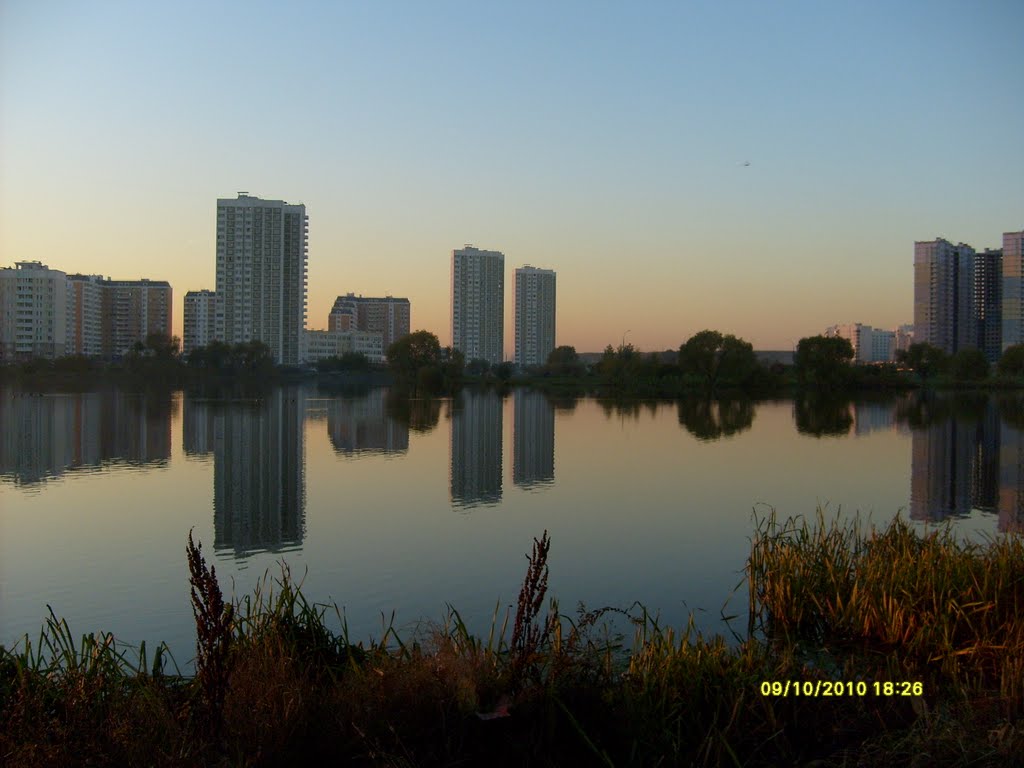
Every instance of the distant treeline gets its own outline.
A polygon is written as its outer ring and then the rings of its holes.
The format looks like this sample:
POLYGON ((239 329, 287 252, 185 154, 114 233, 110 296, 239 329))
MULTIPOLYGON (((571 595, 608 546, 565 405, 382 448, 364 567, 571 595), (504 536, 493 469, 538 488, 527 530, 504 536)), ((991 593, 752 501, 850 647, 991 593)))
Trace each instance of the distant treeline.
MULTIPOLYGON (((441 346, 436 335, 420 329, 394 342, 386 351, 386 364, 373 364, 363 353, 350 352, 316 362, 316 373, 390 384, 411 395, 451 393, 467 382, 501 387, 523 383, 578 394, 660 397, 738 395, 758 397, 812 392, 829 393, 919 388, 1024 388, 1024 344, 1008 348, 996 365, 990 365, 981 351, 970 347, 950 356, 931 344, 918 343, 899 353, 895 363, 855 365, 852 345, 844 338, 816 336, 799 339, 791 365, 760 362, 749 341, 711 329, 697 332, 675 350, 643 353, 630 344, 608 345, 598 362, 586 364, 571 345, 554 348, 544 364, 519 368, 509 362, 494 364, 476 359, 467 361, 459 350, 441 346)), ((95 376, 179 386, 212 381, 271 382, 311 373, 311 369, 276 366, 268 345, 255 340, 231 345, 218 341, 181 355, 179 338, 156 333, 137 343, 124 357, 113 362, 78 356, 50 360, 36 359, 0 366, 0 376, 37 382, 77 382, 95 376)))

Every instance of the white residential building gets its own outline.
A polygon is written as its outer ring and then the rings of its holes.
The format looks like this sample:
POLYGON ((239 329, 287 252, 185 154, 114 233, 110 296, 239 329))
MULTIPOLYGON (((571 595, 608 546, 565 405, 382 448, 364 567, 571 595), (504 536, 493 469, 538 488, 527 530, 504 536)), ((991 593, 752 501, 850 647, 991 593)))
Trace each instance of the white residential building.
POLYGON ((182 354, 187 355, 194 350, 208 345, 216 339, 216 314, 217 310, 216 293, 207 289, 196 291, 190 291, 185 294, 184 301, 183 324, 183 345, 182 354))
POLYGON ((914 324, 916 341, 931 343, 951 355, 962 349, 977 346, 977 322, 975 302, 975 251, 971 246, 961 243, 955 246, 941 238, 931 241, 919 241, 914 243, 914 324))
POLYGON ((500 252, 481 250, 467 244, 464 249, 452 251, 452 347, 462 352, 467 362, 478 358, 496 365, 504 360, 503 340, 504 328, 504 255, 500 252))
POLYGON ((216 338, 231 344, 257 340, 267 343, 276 364, 297 365, 300 361, 306 317, 307 283, 308 219, 304 205, 291 205, 279 200, 264 200, 241 192, 236 199, 218 199, 217 205, 216 286, 216 338))
POLYGON ((32 357, 55 358, 65 355, 67 342, 67 277, 65 272, 50 269, 38 261, 15 262, 14 268, 0 268, 0 359, 7 360, 32 357))
POLYGON ((67 276, 67 312, 68 326, 65 353, 69 355, 79 355, 98 357, 105 353, 103 327, 103 303, 105 292, 105 282, 103 276, 93 275, 72 274, 67 276))
POLYGON ((342 356, 347 353, 362 353, 371 363, 383 363, 385 358, 384 338, 382 332, 351 330, 340 331, 326 330, 307 330, 304 334, 304 342, 302 356, 302 363, 311 364, 323 359, 342 356))
POLYGON ((556 287, 556 274, 553 270, 541 269, 527 265, 515 271, 515 363, 521 366, 544 364, 555 347, 556 287))

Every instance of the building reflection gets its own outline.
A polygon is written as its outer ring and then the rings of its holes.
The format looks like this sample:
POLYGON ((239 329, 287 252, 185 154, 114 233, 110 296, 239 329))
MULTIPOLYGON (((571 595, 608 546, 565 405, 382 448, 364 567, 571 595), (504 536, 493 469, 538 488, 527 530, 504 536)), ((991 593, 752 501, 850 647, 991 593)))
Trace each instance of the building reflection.
POLYGON ((463 390, 454 398, 451 422, 450 494, 453 505, 465 507, 498 503, 502 497, 502 398, 492 391, 478 392, 463 390))
POLYGON ((1002 419, 994 403, 972 404, 970 414, 956 414, 952 409, 914 429, 912 433, 912 451, 910 515, 915 520, 934 521, 967 516, 974 510, 998 514, 999 531, 1021 530, 1024 489, 1021 431, 1002 419))
POLYGON ((0 399, 0 476, 10 477, 18 484, 33 484, 61 476, 68 471, 95 469, 111 464, 142 467, 166 465, 170 458, 171 436, 171 419, 177 403, 168 396, 159 397, 111 390, 102 392, 42 395, 7 391, 0 399))
POLYGON ((554 481, 554 407, 543 394, 519 388, 514 391, 513 446, 513 484, 527 488, 549 484, 554 481))
POLYGON ((301 546, 305 530, 304 412, 305 396, 301 387, 275 388, 257 403, 220 403, 186 399, 183 415, 183 439, 185 454, 193 456, 214 455, 214 550, 230 551, 239 558, 261 551, 284 551, 301 546))
POLYGON ((331 444, 338 454, 370 453, 406 453, 409 446, 409 425, 392 418, 388 413, 386 389, 379 388, 362 397, 329 400, 326 407, 328 432, 331 444))

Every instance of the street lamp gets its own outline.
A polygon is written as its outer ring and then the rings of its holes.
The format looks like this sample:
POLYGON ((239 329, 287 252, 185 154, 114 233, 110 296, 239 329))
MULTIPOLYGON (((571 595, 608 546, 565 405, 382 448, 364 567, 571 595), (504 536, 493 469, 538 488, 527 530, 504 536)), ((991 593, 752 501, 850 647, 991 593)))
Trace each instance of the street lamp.
POLYGON ((621 342, 620 343, 620 352, 623 352, 625 347, 625 338, 627 334, 631 332, 630 328, 623 333, 621 342))

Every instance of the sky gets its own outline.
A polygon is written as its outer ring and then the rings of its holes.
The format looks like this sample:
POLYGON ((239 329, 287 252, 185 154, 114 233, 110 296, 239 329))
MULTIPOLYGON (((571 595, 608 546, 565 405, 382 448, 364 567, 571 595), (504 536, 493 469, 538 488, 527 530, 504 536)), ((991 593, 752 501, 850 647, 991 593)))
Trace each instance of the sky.
POLYGON ((62 271, 170 281, 174 292, 174 332, 180 336, 184 292, 215 287, 215 202, 240 192, 306 205, 309 222, 308 328, 325 328, 334 297, 346 293, 409 297, 413 329, 428 329, 450 344, 451 251, 466 244, 505 253, 505 355, 511 358, 514 269, 524 263, 557 271, 557 343, 593 352, 626 341, 645 351, 674 348, 705 327, 744 337, 758 349, 785 349, 835 323, 858 322, 889 328, 912 321, 913 241, 943 237, 979 248, 1000 247, 1002 232, 1024 230, 1024 4, 1018 0, 870 2, 350 2, 242 3, 0 0, 0 266, 36 259, 62 271))

